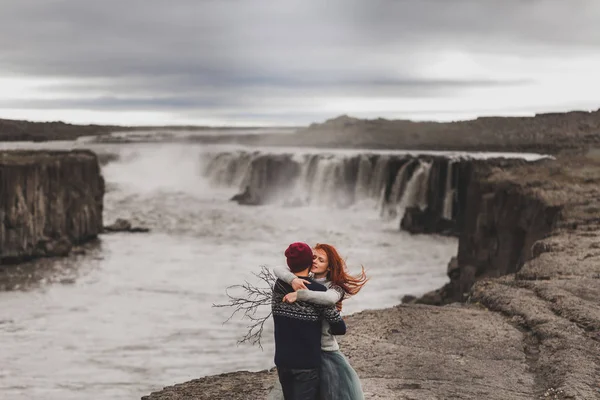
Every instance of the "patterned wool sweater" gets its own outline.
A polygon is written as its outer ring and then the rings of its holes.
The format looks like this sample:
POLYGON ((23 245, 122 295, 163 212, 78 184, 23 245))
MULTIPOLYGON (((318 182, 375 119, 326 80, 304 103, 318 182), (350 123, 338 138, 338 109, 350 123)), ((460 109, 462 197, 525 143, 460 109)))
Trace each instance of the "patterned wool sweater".
MULTIPOLYGON (((343 335, 346 331, 346 326, 339 313, 334 307, 326 307, 298 301, 290 304, 282 301, 285 294, 293 292, 293 287, 278 278, 273 288, 272 305, 272 311, 274 322, 275 348, 275 364, 278 368, 301 369, 318 368, 321 362, 321 321, 326 320, 330 326, 331 333, 335 335, 343 335)), ((300 277, 312 282, 306 286, 309 290, 326 291, 327 288, 308 277, 300 277)))
MULTIPOLYGON (((313 278, 313 281, 322 284, 329 289, 325 292, 314 291, 301 289, 297 291, 297 300, 324 306, 335 306, 335 304, 344 298, 345 292, 338 286, 334 285, 325 278, 313 278)), ((323 319, 321 333, 321 351, 335 351, 339 350, 339 345, 335 337, 330 331, 329 323, 323 319)), ((273 271, 276 277, 291 285, 296 276, 286 267, 275 267, 273 271)))

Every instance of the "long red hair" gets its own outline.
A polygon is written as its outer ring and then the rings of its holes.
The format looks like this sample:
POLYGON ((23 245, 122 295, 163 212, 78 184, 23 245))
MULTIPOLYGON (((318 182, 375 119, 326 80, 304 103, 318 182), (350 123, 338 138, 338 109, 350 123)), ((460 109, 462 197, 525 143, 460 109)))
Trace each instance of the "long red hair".
POLYGON ((317 244, 314 249, 324 251, 327 255, 329 270, 327 276, 331 283, 339 287, 344 291, 346 295, 351 296, 357 294, 368 280, 363 266, 361 266, 362 270, 360 274, 355 276, 350 275, 347 271, 346 264, 337 251, 333 246, 326 244, 317 244))

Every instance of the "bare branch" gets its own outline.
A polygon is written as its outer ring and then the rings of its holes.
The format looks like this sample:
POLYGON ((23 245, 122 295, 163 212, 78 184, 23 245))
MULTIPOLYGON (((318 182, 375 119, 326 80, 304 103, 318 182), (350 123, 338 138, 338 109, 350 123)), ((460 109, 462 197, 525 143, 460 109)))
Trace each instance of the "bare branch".
POLYGON ((223 304, 213 304, 213 306, 218 308, 229 307, 233 308, 232 314, 228 317, 224 323, 228 322, 233 316, 239 312, 243 313, 242 318, 246 318, 251 322, 248 326, 248 331, 238 342, 238 344, 243 343, 257 344, 262 350, 262 345, 261 340, 265 322, 271 317, 271 311, 267 315, 263 317, 256 316, 258 311, 261 306, 271 306, 272 299, 273 287, 277 279, 269 270, 266 266, 261 266, 260 272, 252 274, 260 280, 259 285, 254 285, 247 281, 240 285, 234 285, 230 286, 226 289, 226 293, 229 299, 227 303, 223 304), (230 290, 240 290, 241 294, 237 295, 231 294, 230 290))

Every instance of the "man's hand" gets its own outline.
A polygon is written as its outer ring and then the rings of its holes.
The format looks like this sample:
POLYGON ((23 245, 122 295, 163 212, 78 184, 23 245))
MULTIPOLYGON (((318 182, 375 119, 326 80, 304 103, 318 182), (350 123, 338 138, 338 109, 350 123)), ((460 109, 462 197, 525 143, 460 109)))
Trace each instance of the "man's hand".
POLYGON ((290 303, 294 303, 297 299, 297 294, 296 292, 292 292, 285 295, 283 299, 283 302, 290 303))
POLYGON ((302 289, 307 289, 306 284, 310 284, 310 282, 306 280, 299 278, 294 278, 291 283, 292 288, 296 291, 302 289))

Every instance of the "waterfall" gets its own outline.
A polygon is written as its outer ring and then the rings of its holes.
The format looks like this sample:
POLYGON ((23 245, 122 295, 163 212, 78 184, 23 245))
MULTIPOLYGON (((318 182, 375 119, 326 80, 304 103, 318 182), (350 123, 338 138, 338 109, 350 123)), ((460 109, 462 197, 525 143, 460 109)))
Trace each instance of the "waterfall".
POLYGON ((393 155, 389 154, 315 153, 271 153, 255 151, 234 151, 203 155, 202 173, 213 186, 236 188, 238 192, 233 198, 241 204, 279 204, 285 206, 311 206, 343 208, 352 206, 356 210, 367 210, 376 204, 381 217, 394 224, 403 221, 407 208, 419 208, 410 217, 424 218, 432 224, 445 220, 444 229, 455 222, 453 206, 460 188, 457 173, 457 163, 463 162, 442 157, 416 157, 406 154, 393 155))
POLYGON ((296 153, 274 153, 241 151, 204 154, 202 173, 212 185, 239 189, 237 199, 242 198, 243 204, 259 204, 276 203, 288 206, 363 207, 374 204, 379 207, 380 216, 388 220, 402 219, 407 208, 418 207, 421 211, 432 214, 432 218, 453 221, 453 208, 458 188, 453 170, 459 162, 442 158, 416 158, 410 155, 323 153, 304 154, 296 153), (447 166, 445 176, 443 170, 447 166))
MULTIPOLYGON (((370 199, 375 200, 381 207, 382 216, 387 213, 386 217, 394 217, 401 214, 406 207, 418 206, 422 209, 427 208, 428 182, 432 163, 414 159, 406 160, 397 158, 393 160, 389 155, 336 156, 329 154, 312 154, 300 155, 286 154, 272 155, 253 152, 238 151, 212 154, 205 156, 203 173, 215 186, 237 187, 242 191, 250 189, 255 193, 267 190, 272 192, 278 189, 272 185, 286 186, 286 191, 276 198, 283 196, 284 203, 297 205, 344 206, 370 199), (401 164, 391 186, 388 180, 393 172, 392 165, 401 164), (296 173, 288 171, 282 173, 280 169, 289 169, 295 165, 298 167, 296 173)), ((451 209, 452 192, 447 189, 444 201, 444 210, 451 209)), ((447 178, 447 188, 452 186, 452 176, 447 178)))
POLYGON ((374 199, 379 199, 381 195, 381 191, 385 188, 385 179, 388 173, 389 163, 390 158, 386 155, 381 155, 377 160, 374 169, 374 171, 371 177, 370 197, 374 199))
POLYGON ((298 178, 295 183, 294 188, 292 191, 291 199, 288 200, 288 204, 293 205, 308 205, 310 201, 310 194, 309 190, 311 179, 311 175, 312 157, 309 155, 305 155, 297 159, 297 161, 300 165, 300 172, 298 178))
POLYGON ((238 187, 242 182, 253 159, 253 154, 246 152, 230 153, 228 152, 215 154, 203 157, 202 171, 202 175, 208 178, 212 185, 228 187, 233 186, 238 187))
POLYGON ((391 188, 390 194, 386 202, 382 206, 381 215, 390 218, 396 218, 401 212, 400 205, 405 188, 409 178, 408 173, 410 169, 417 161, 411 160, 403 164, 397 173, 391 188))
POLYGON ((408 207, 413 207, 418 205, 422 202, 423 192, 425 192, 425 197, 428 182, 425 179, 429 174, 431 167, 431 163, 426 162, 419 160, 418 165, 407 184, 401 199, 399 208, 403 211, 408 207))
POLYGON ((335 200, 331 190, 335 188, 336 174, 336 160, 329 158, 322 158, 317 160, 316 168, 316 172, 314 177, 310 183, 310 188, 309 192, 311 204, 323 205, 331 204, 335 200))
POLYGON ((428 204, 429 179, 431 172, 433 162, 428 162, 423 164, 424 170, 419 182, 419 186, 416 205, 423 211, 427 208, 428 204))
POLYGON ((455 192, 452 186, 453 180, 453 169, 454 161, 449 159, 447 166, 447 170, 445 186, 444 200, 442 217, 447 220, 452 220, 453 212, 453 206, 454 194, 455 192))
POLYGON ((369 198, 370 187, 370 183, 372 178, 373 172, 373 166, 368 156, 362 155, 359 158, 358 170, 355 188, 355 197, 357 201, 364 200, 369 198))

